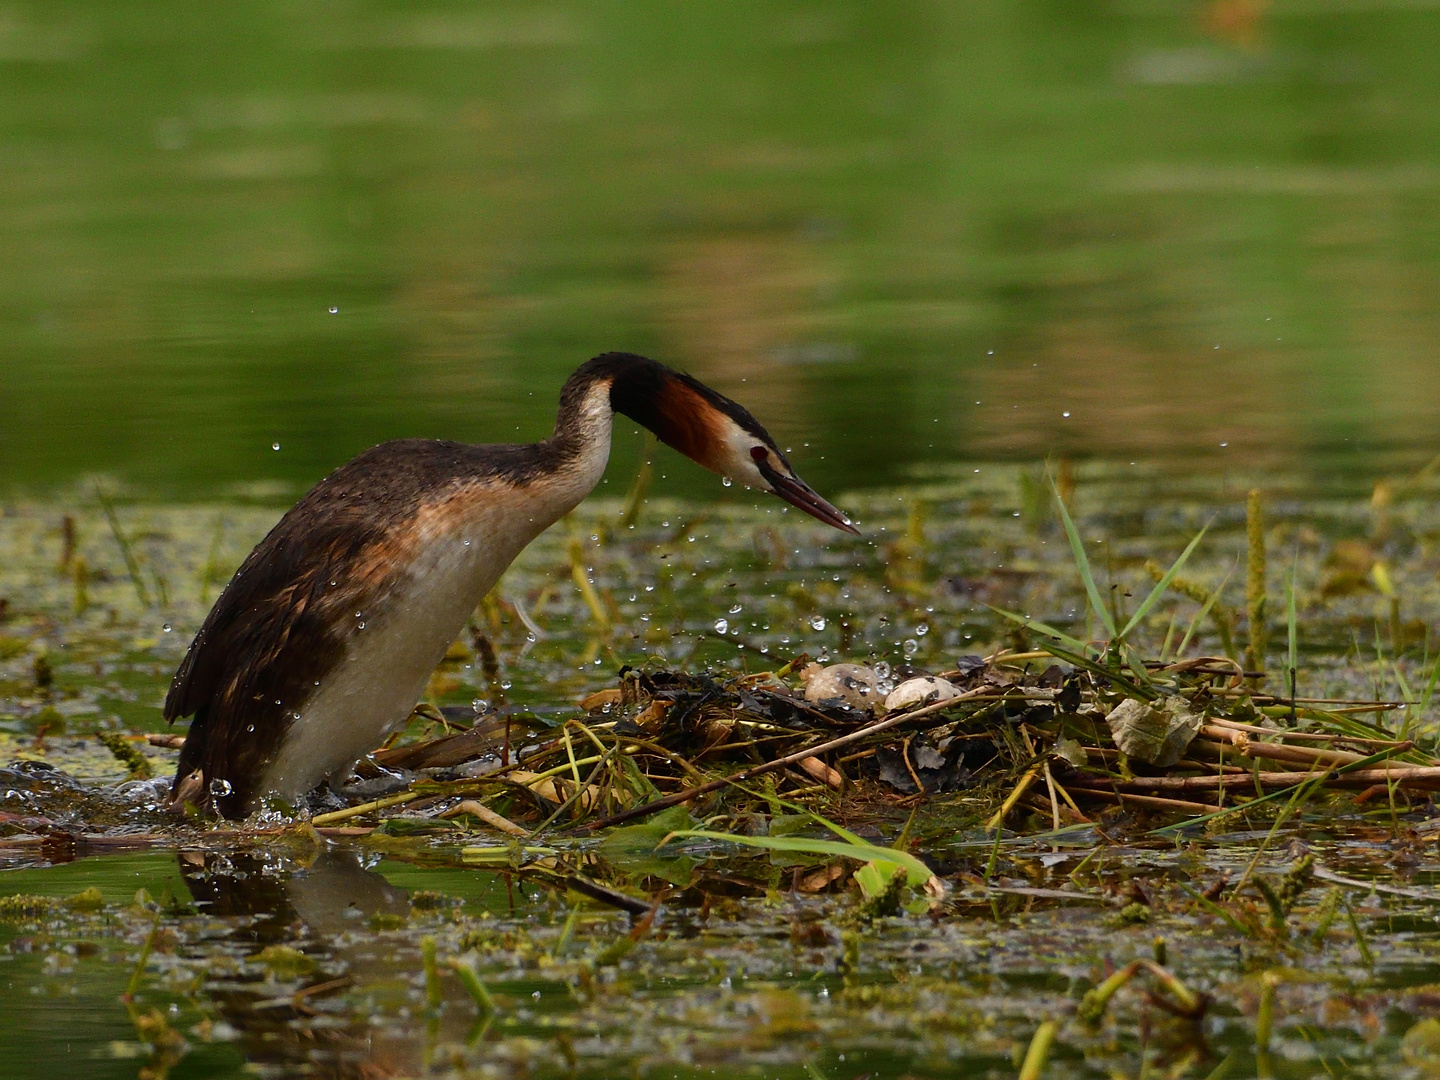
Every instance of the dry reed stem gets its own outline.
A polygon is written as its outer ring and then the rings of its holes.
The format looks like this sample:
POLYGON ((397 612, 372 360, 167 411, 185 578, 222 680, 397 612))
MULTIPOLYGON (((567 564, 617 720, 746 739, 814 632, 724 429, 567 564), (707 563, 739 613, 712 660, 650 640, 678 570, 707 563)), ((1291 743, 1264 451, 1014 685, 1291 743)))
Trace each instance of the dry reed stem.
MULTIPOLYGON (((1378 749, 1404 745, 1405 740, 1386 740, 1363 737, 1267 728, 1217 717, 1207 718, 1207 724, 1234 731, 1239 731, 1267 736, 1310 741, 1340 741, 1372 746, 1378 749)), ((1388 705, 1393 703, 1374 702, 1370 704, 1388 705)), ((1308 699, 1296 699, 1303 701, 1308 699)))
POLYGON ((1041 767, 1037 764, 1030 767, 1021 777, 1000 807, 986 824, 986 830, 994 830, 999 828, 1008 814, 1032 784, 1041 775, 1041 767))
POLYGON ((1143 795, 1106 789, 1078 787, 1072 784, 1070 790, 1077 795, 1157 809, 1181 811, 1188 813, 1212 813, 1222 808, 1212 803, 1202 803, 1143 795))
POLYGON ((1198 739, 1191 743, 1192 748, 1198 743, 1206 749, 1217 748, 1223 750, 1226 743, 1234 754, 1251 758, 1263 758, 1307 764, 1350 764, 1363 760, 1367 756, 1346 751, 1292 746, 1262 742, 1250 739, 1247 733, 1207 723, 1201 727, 1199 734, 1217 741, 1206 745, 1205 740, 1198 739))
POLYGON ((517 825, 513 822, 475 800, 466 799, 438 815, 441 818, 451 818, 467 813, 495 828, 510 835, 522 838, 528 838, 530 834, 528 830, 517 825))
POLYGON ((1340 875, 1318 865, 1311 868, 1311 875, 1316 879, 1348 888, 1417 900, 1430 903, 1440 903, 1440 891, 1413 889, 1360 880, 1340 875))
POLYGON ((374 811, 402 804, 416 800, 429 793, 411 791, 346 808, 314 816, 309 820, 312 826, 329 825, 374 811))
POLYGON ((838 771, 813 756, 802 759, 796 764, 811 777, 836 790, 841 790, 844 785, 844 778, 838 771))
MULTIPOLYGON (((1280 789, 1299 785, 1316 779, 1315 773, 1265 771, 1265 772, 1187 777, 1164 776, 1150 777, 1134 777, 1128 780, 1088 777, 1082 782, 1097 783, 1101 782, 1118 791, 1199 791, 1220 788, 1253 787, 1257 781, 1263 788, 1280 789)), ((1387 782, 1426 788, 1440 787, 1440 767, 1418 766, 1405 766, 1389 768, 1373 768, 1325 777, 1322 788, 1354 789, 1387 782)), ((1072 781, 1070 791, 1084 791, 1072 781)))

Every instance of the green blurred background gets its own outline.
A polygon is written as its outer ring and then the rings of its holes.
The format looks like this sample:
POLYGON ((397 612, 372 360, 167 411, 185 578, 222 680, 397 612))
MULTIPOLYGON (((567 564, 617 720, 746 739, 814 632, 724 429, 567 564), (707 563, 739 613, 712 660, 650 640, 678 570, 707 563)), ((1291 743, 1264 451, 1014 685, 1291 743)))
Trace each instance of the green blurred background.
MULTIPOLYGON (((183 499, 294 493, 367 444, 407 434, 497 441, 546 433, 560 382, 579 361, 607 348, 637 349, 686 368, 749 405, 823 491, 889 483, 964 460, 1091 455, 1201 468, 1263 461, 1305 470, 1363 469, 1433 456, 1440 395, 1434 351, 1440 286, 1440 10, 1436 0, 1035 0, 939 2, 608 3, 339 0, 198 4, 167 0, 0 0, 0 493, 61 492, 98 474, 150 497, 183 499)), ((718 485, 667 457, 662 492, 716 492, 718 485)), ((626 426, 611 469, 622 480, 639 451, 626 426)))

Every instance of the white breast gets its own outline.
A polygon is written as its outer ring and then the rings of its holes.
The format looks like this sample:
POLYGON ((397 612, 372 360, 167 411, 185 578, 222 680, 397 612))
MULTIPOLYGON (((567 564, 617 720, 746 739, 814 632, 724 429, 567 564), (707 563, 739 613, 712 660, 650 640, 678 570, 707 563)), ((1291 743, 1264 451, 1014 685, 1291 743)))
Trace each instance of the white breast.
POLYGON ((599 481, 609 455, 610 415, 607 401, 574 468, 532 488, 497 487, 492 497, 478 500, 462 521, 447 520, 426 537, 400 585, 387 596, 381 610, 359 612, 345 654, 302 707, 265 772, 258 790, 293 801, 328 778, 340 776, 408 718, 434 670, 479 603, 522 549, 546 528, 574 508, 599 481))

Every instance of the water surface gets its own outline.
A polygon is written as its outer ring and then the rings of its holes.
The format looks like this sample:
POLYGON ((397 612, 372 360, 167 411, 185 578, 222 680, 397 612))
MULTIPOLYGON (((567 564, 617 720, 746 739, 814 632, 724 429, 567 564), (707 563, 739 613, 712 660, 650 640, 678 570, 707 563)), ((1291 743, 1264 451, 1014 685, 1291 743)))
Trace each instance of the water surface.
MULTIPOLYGON (((0 15, 0 486, 40 492, 98 473, 166 497, 301 489, 367 444, 406 434, 498 441, 544 434, 561 380, 584 358, 612 347, 643 351, 689 369, 752 406, 823 488, 884 485, 926 462, 1071 454, 1231 467, 1238 458, 1324 474, 1381 458, 1412 466, 1434 455, 1440 176, 1440 10, 1412 2, 1017 3, 547 4, 309 0, 280 7, 247 0, 216 14, 166 0, 8 4, 0 15)), ((662 491, 713 491, 689 466, 674 466, 662 491)), ((615 469, 627 476, 637 447, 625 439, 615 469)))

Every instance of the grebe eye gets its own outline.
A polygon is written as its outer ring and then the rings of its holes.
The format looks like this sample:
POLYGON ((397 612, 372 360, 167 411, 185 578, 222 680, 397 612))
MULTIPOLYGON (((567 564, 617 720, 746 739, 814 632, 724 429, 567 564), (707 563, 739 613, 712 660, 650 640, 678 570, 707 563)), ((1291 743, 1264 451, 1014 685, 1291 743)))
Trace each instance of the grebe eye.
POLYGON ((766 462, 769 452, 767 447, 761 446, 751 447, 750 453, 753 459, 757 464, 766 462))

